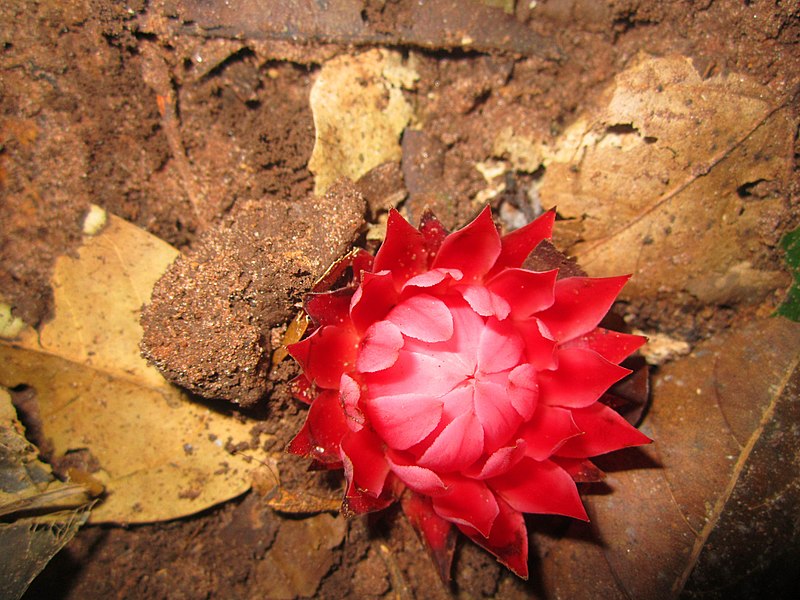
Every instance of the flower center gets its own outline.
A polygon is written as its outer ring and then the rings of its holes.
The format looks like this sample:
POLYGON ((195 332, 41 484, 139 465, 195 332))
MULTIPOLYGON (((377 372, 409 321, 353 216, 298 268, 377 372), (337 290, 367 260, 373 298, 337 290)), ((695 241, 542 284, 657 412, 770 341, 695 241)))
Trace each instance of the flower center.
POLYGON ((405 333, 395 363, 382 371, 362 375, 366 388, 364 402, 367 413, 375 429, 392 448, 411 451, 420 465, 447 470, 461 468, 473 462, 484 452, 491 452, 507 443, 523 419, 513 404, 520 392, 511 382, 510 373, 524 361, 524 342, 510 320, 500 321, 494 317, 484 317, 476 313, 460 296, 452 295, 442 299, 452 320, 452 334, 443 341, 425 341, 405 333), (441 455, 440 446, 448 448, 447 456, 441 455))

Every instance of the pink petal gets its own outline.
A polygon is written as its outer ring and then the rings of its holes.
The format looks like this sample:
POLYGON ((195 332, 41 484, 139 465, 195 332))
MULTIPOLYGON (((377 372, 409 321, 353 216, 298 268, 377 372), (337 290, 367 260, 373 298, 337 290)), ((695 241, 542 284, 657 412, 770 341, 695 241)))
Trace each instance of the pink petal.
POLYGON ((577 277, 567 278, 557 281, 555 287, 555 301, 553 306, 537 315, 548 328, 556 340, 563 343, 580 336, 594 329, 606 314, 624 285, 628 281, 629 276, 605 278, 591 278, 577 277))
POLYGON ((543 514, 558 514, 584 520, 588 519, 575 485, 570 475, 556 464, 548 460, 539 462, 529 458, 525 458, 507 473, 488 481, 489 486, 514 509, 521 512, 543 514))
POLYGON ((595 402, 611 385, 632 371, 609 362, 594 351, 575 348, 565 348, 557 351, 558 367, 555 371, 539 371, 539 381, 540 401, 551 406, 562 406, 572 408, 582 408, 595 402))
MULTIPOLYGON (((458 355, 446 352, 432 354, 424 352, 425 348, 418 352, 413 346, 414 340, 407 338, 396 364, 385 370, 374 373, 364 373, 363 379, 369 390, 370 396, 396 396, 423 391, 431 397, 438 397, 448 392, 464 380, 467 371, 460 361, 458 355)), ((425 345, 421 342, 417 342, 421 346, 425 345)))
POLYGON ((424 272, 411 278, 400 288, 405 292, 412 288, 426 288, 430 291, 430 289, 446 281, 448 282, 459 281, 463 278, 463 274, 458 269, 434 269, 424 272))
POLYGON ((508 443, 522 421, 522 417, 513 407, 507 393, 507 387, 491 382, 478 380, 475 384, 475 392, 474 397, 475 413, 483 429, 484 437, 483 449, 487 452, 492 452, 497 448, 508 443))
POLYGON ((366 419, 358 405, 361 394, 361 390, 359 384, 349 375, 343 373, 340 382, 339 398, 346 418, 346 422, 351 431, 358 431, 363 428, 366 419))
POLYGON ((508 505, 503 499, 498 497, 496 501, 498 508, 498 514, 494 521, 489 536, 484 536, 469 526, 459 525, 459 529, 472 539, 475 543, 487 550, 497 558, 499 562, 524 579, 528 579, 528 544, 527 531, 522 514, 508 505))
POLYGON ((341 375, 352 368, 355 362, 358 339, 351 326, 326 326, 318 329, 309 337, 297 343, 288 346, 287 350, 301 365, 307 378, 313 383, 320 387, 331 389, 337 389, 341 375))
POLYGON ((501 251, 500 237, 492 220, 490 208, 487 206, 476 219, 462 229, 450 234, 444 241, 432 264, 434 268, 442 267, 459 269, 464 275, 465 282, 482 278, 494 264, 501 251))
POLYGON ((393 272, 396 283, 400 285, 410 278, 427 269, 428 260, 428 252, 424 237, 420 232, 409 224, 395 209, 391 209, 388 216, 386 236, 384 241, 375 257, 373 270, 377 272, 385 269, 393 272))
POLYGON ((393 277, 390 271, 384 271, 377 273, 365 273, 362 283, 355 292, 352 298, 350 306, 350 317, 358 332, 363 334, 370 325, 385 318, 386 314, 396 305, 398 298, 393 277))
POLYGON ((632 426, 622 417, 612 409, 600 403, 596 403, 588 407, 572 410, 572 415, 578 429, 585 433, 567 441, 556 453, 560 456, 578 458, 583 458, 603 454, 626 447, 643 445, 652 442, 649 438, 632 426))
POLYGON ((554 369, 556 366, 556 349, 558 344, 544 334, 538 319, 533 318, 526 321, 516 321, 517 329, 521 335, 525 343, 525 349, 526 361, 532 365, 538 370, 554 369))
POLYGON ((574 422, 571 410, 541 405, 536 411, 532 419, 522 428, 521 435, 527 444, 527 455, 535 460, 540 461, 547 459, 553 454, 569 439, 581 434, 581 431, 574 422))
POLYGON ((499 510, 498 504, 492 491, 482 482, 460 477, 446 477, 447 492, 432 498, 434 511, 441 517, 460 526, 463 525, 474 528, 477 532, 484 536, 488 536, 497 517, 499 510))
POLYGON ((482 426, 475 415, 469 411, 460 415, 447 424, 419 459, 418 465, 439 471, 456 471, 464 469, 476 461, 483 451, 484 443, 484 435, 482 426))
POLYGON ((390 447, 400 450, 405 450, 421 441, 436 428, 441 418, 442 410, 442 404, 440 400, 433 399, 426 394, 411 394, 377 397, 370 398, 366 406, 366 410, 374 429, 390 447))
POLYGON ((495 373, 513 368, 520 363, 524 347, 524 342, 511 321, 499 321, 493 317, 488 319, 480 337, 478 347, 477 362, 479 371, 485 373, 495 373))
POLYGON ((530 254, 542 240, 551 238, 555 215, 555 210, 553 209, 542 215, 533 222, 502 237, 502 249, 493 269, 493 272, 497 272, 501 269, 507 267, 516 268, 520 267, 530 254))
POLYGON ((438 398, 444 403, 444 412, 443 414, 445 422, 442 426, 444 429, 444 424, 448 423, 460 415, 467 412, 471 412, 474 407, 474 400, 475 390, 473 384, 464 384, 456 387, 438 398))
POLYGON ((476 479, 486 479, 496 477, 506 472, 516 465, 525 456, 526 446, 526 442, 522 439, 518 439, 514 446, 508 446, 499 449, 489 456, 480 469, 475 471, 474 476, 471 469, 465 474, 476 479))
MULTIPOLYGON (((376 498, 381 495, 390 467, 384 455, 381 441, 369 428, 364 428, 357 432, 353 432, 343 437, 340 449, 352 466, 352 480, 358 488, 376 498)), ((346 458, 342 457, 343 463, 346 458)))
POLYGON ((537 371, 531 364, 522 364, 512 369, 508 377, 509 384, 507 390, 511 404, 521 417, 526 420, 532 417, 538 403, 539 391, 537 381, 537 371))
POLYGON ((404 484, 415 492, 428 496, 433 496, 446 492, 446 486, 439 476, 432 470, 412 464, 408 460, 404 460, 397 452, 390 452, 387 459, 391 469, 404 484))
POLYGON ((347 290, 337 290, 332 292, 317 294, 311 294, 306 297, 304 305, 306 311, 312 319, 313 323, 320 327, 330 325, 340 325, 348 318, 349 306, 353 293, 353 289, 347 290))
POLYGON ((486 287, 482 285, 466 285, 464 286, 459 286, 457 290, 474 311, 478 314, 485 317, 494 316, 501 320, 505 319, 511 311, 511 307, 504 298, 492 292, 486 287))
POLYGON ((646 337, 621 333, 598 327, 586 334, 569 342, 565 347, 572 347, 587 348, 593 350, 611 362, 617 364, 626 358, 646 342, 646 337))
POLYGON ((419 294, 409 298, 391 310, 386 319, 394 323, 404 335, 426 342, 438 342, 445 341, 451 338, 453 334, 453 318, 447 306, 442 300, 427 294, 419 294))
POLYGON ((490 291, 505 299, 511 307, 510 315, 516 319, 527 319, 532 315, 551 306, 554 301, 554 288, 558 271, 537 272, 520 269, 506 269, 491 279, 487 286, 490 291))
POLYGON ((337 391, 325 390, 317 396, 309 409, 304 426, 288 447, 288 452, 312 457, 324 463, 339 462, 339 449, 342 438, 349 432, 339 400, 337 391))
POLYGON ((435 513, 430 499, 415 493, 406 493, 401 497, 402 508, 412 526, 417 532, 437 566, 442 581, 449 581, 452 561, 457 533, 452 524, 440 517, 435 513))
POLYGON ((379 321, 372 324, 366 331, 362 340, 356 361, 356 369, 362 373, 370 373, 384 370, 395 364, 399 356, 400 349, 404 346, 404 339, 400 329, 393 323, 389 321, 379 321))

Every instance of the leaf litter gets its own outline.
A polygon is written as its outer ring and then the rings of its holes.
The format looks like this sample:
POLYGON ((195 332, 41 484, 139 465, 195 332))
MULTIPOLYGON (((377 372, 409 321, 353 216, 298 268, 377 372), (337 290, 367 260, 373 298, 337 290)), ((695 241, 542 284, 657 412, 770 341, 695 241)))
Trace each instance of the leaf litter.
POLYGON ((250 488, 252 472, 276 460, 257 445, 246 450, 250 460, 232 454, 228 448, 250 440, 253 424, 227 409, 222 410, 191 401, 139 355, 138 344, 141 334, 139 313, 155 282, 177 256, 177 251, 157 238, 114 216, 98 235, 87 236, 76 257, 59 257, 53 275, 55 317, 37 332, 29 328, 14 340, 0 340, 0 353, 4 367, 0 375, 0 383, 9 388, 34 387, 43 437, 51 446, 55 458, 86 448, 100 465, 91 475, 105 485, 106 497, 91 513, 90 522, 142 523, 171 519, 192 514, 241 494, 250 488))
POLYGON ((656 58, 642 55, 635 64, 619 74, 598 101, 598 107, 583 114, 562 134, 548 162, 539 192, 545 206, 557 206, 560 215, 570 220, 565 241, 590 275, 602 276, 622 272, 635 274, 623 294, 627 297, 649 298, 684 292, 705 304, 756 304, 787 281, 783 272, 761 267, 755 261, 775 248, 774 230, 786 208, 786 198, 771 192, 778 184, 785 185, 791 173, 793 118, 786 102, 750 79, 736 74, 719 75, 704 79, 687 57, 656 58))

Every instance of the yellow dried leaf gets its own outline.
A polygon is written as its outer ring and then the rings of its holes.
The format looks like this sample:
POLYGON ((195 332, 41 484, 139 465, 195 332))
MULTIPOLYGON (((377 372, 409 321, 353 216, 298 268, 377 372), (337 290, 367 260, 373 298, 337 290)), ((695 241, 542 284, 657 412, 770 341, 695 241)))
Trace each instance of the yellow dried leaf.
POLYGON ((757 198, 748 198, 748 190, 755 185, 782 187, 790 173, 794 126, 789 112, 762 86, 734 73, 703 79, 686 57, 644 58, 618 76, 603 96, 599 108, 589 111, 564 133, 548 164, 540 191, 545 206, 557 206, 560 215, 577 221, 571 250, 591 275, 602 276, 627 272, 635 275, 623 293, 628 297, 653 297, 661 293, 687 291, 705 302, 731 303, 757 301, 783 281, 782 273, 754 269, 749 261, 758 250, 766 252, 771 241, 759 238, 784 211, 784 199, 768 192, 757 198))
MULTIPOLYGON (((125 221, 111 216, 102 232, 85 238, 77 257, 59 257, 53 276, 55 318, 38 333, 28 329, 15 341, 0 340, 0 384, 9 387, 28 385, 35 389, 44 436, 51 441, 57 457, 84 448, 100 463, 100 471, 91 474, 104 485, 108 496, 92 510, 90 521, 136 523, 171 519, 191 514, 243 493, 251 486, 250 471, 258 466, 257 462, 246 463, 243 457, 231 455, 224 447, 229 440, 234 444, 249 440, 252 424, 191 401, 144 361, 139 354, 141 305, 149 299, 152 286, 178 254, 174 248, 125 221)), ((248 451, 248 455, 261 461, 266 458, 262 450, 248 451)))
POLYGON ((400 135, 411 119, 413 110, 403 96, 403 88, 410 88, 418 77, 416 71, 403 64, 401 53, 376 48, 355 56, 341 55, 324 64, 310 92, 310 102, 316 131, 314 147, 308 168, 315 176, 315 194, 322 195, 333 182, 343 176, 355 181, 370 170, 385 162, 401 159, 400 135))

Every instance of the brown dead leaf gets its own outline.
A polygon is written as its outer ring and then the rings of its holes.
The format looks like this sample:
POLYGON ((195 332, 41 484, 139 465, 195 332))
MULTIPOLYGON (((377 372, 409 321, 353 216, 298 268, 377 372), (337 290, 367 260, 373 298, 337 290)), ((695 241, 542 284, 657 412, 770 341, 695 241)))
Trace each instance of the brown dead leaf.
POLYGON ((573 536, 551 543, 541 566, 545 587, 555 597, 573 598, 594 597, 598 598, 755 597, 774 564, 795 564, 800 552, 800 535, 797 530, 800 482, 800 407, 798 403, 800 326, 782 319, 769 319, 720 336, 699 347, 693 354, 664 367, 655 382, 652 409, 641 429, 656 441, 651 447, 610 456, 600 465, 609 472, 603 488, 585 496, 592 522, 592 533, 576 525, 573 536))
POLYGON ((759 251, 768 251, 785 202, 780 190, 790 174, 794 125, 789 111, 761 85, 734 73, 703 79, 687 57, 652 58, 644 57, 618 76, 602 98, 598 109, 589 111, 564 133, 547 168, 540 191, 544 205, 557 207, 562 216, 576 220, 572 251, 591 275, 602 276, 628 272, 635 275, 622 294, 627 297, 653 297, 661 293, 685 291, 708 303, 756 302, 785 281, 782 273, 758 269, 752 261, 759 251))
MULTIPOLYGON (((97 235, 86 237, 77 257, 59 257, 53 275, 55 318, 39 331, 27 330, 15 341, 0 340, 0 384, 9 387, 24 385, 35 388, 44 436, 52 443, 56 459, 76 450, 86 449, 99 461, 101 471, 91 474, 105 485, 108 497, 91 512, 91 522, 146 522, 170 519, 193 513, 243 493, 250 487, 250 471, 257 466, 225 450, 226 442, 236 443, 249 440, 252 425, 190 401, 139 356, 138 344, 141 334, 139 315, 142 304, 150 297, 152 286, 178 254, 172 247, 121 219, 110 217, 107 226, 97 235)), ((257 448, 247 453, 260 461, 267 457, 257 448)))
POLYGON ((7 391, 0 388, 0 518, 0 598, 12 600, 21 597, 32 580, 61 548, 69 542, 86 519, 91 502, 83 486, 56 481, 49 466, 39 460, 38 452, 25 438, 24 429, 19 421, 7 391))
POLYGON ((412 117, 412 108, 403 96, 403 89, 411 88, 418 76, 411 66, 405 65, 399 52, 380 49, 374 49, 355 56, 344 55, 333 59, 324 64, 310 92, 310 101, 316 131, 314 148, 308 166, 315 176, 315 193, 321 196, 333 182, 343 176, 355 181, 372 169, 388 161, 400 161, 400 135, 412 117))

